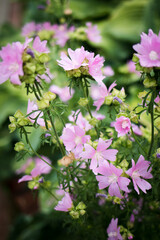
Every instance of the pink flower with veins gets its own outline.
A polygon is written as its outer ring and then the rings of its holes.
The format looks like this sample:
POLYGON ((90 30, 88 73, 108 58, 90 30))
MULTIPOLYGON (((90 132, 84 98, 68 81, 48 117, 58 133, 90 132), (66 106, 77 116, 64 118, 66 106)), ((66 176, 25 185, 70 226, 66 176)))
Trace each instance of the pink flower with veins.
POLYGON ((38 124, 43 127, 45 127, 45 122, 43 118, 41 117, 43 117, 43 113, 40 113, 40 111, 38 111, 38 107, 36 103, 34 101, 30 101, 30 98, 28 101, 27 114, 28 114, 30 113, 32 114, 29 115, 28 117, 31 122, 34 123, 35 121, 34 119, 38 116, 37 120, 37 124, 38 124), (32 111, 33 112, 34 110, 35 112, 33 113, 31 113, 32 111))
POLYGON ((30 37, 29 36, 34 34, 36 31, 36 26, 35 22, 30 22, 26 24, 25 24, 22 29, 22 34, 21 32, 22 36, 26 37, 30 37))
POLYGON ((160 34, 157 36, 150 28, 149 31, 148 35, 144 33, 141 34, 141 43, 139 44, 134 45, 133 48, 137 53, 138 54, 134 54, 139 58, 140 64, 143 67, 160 67, 160 34))
POLYGON ((123 239, 120 233, 120 227, 116 226, 118 225, 118 218, 114 219, 113 217, 111 221, 111 222, 108 227, 107 230, 108 236, 108 240, 123 240, 123 239))
POLYGON ((98 87, 97 85, 98 90, 97 91, 99 90, 99 96, 96 97, 98 97, 94 103, 93 105, 97 107, 96 110, 98 111, 103 104, 105 100, 106 97, 112 94, 110 93, 113 88, 117 85, 114 81, 107 90, 107 87, 105 85, 101 86, 98 87))
POLYGON ((84 143, 88 142, 90 140, 90 136, 89 135, 85 135, 85 130, 81 128, 78 126, 73 126, 69 127, 69 125, 63 129, 63 132, 61 138, 65 146, 67 151, 72 151, 74 154, 76 158, 78 158, 80 153, 82 152, 84 143))
POLYGON ((131 123, 129 118, 122 116, 118 118, 117 118, 115 123, 114 124, 115 129, 118 133, 118 137, 123 136, 129 132, 131 127, 131 123))
POLYGON ((40 39, 38 35, 34 40, 33 45, 34 50, 35 50, 41 53, 49 53, 50 52, 48 48, 46 47, 47 41, 46 40, 42 41, 40 39))
POLYGON ((97 167, 103 160, 107 160, 114 161, 116 160, 116 155, 118 151, 119 150, 113 149, 106 149, 111 145, 112 141, 113 140, 104 141, 104 140, 100 138, 98 141, 98 144, 96 149, 94 149, 91 145, 87 144, 84 144, 84 149, 85 149, 80 155, 81 158, 86 159, 91 159, 90 168, 91 169, 94 171, 97 167))
POLYGON ((65 196, 63 197, 61 201, 59 201, 57 205, 54 209, 58 211, 62 211, 66 212, 70 211, 73 206, 73 203, 69 193, 67 192, 65 192, 65 196))
POLYGON ((140 193, 138 187, 139 187, 145 194, 147 189, 148 190, 152 188, 152 186, 146 181, 143 179, 151 179, 153 177, 151 173, 150 173, 152 169, 151 166, 149 169, 150 163, 150 162, 145 160, 143 156, 141 155, 138 160, 136 164, 135 163, 133 159, 132 160, 132 167, 128 170, 126 171, 126 175, 127 174, 131 177, 133 182, 134 188, 138 194, 140 193))
MULTIPOLYGON (((31 171, 31 175, 25 175, 21 178, 18 180, 18 184, 19 183, 27 181, 31 181, 35 179, 37 177, 41 175, 41 170, 37 168, 35 168, 31 171)), ((38 181, 37 184, 34 188, 35 189, 39 188, 38 187, 38 181)))
POLYGON ((87 28, 85 31, 89 40, 96 43, 100 43, 101 42, 101 38, 100 31, 98 29, 97 25, 92 25, 92 24, 91 22, 87 22, 86 24, 87 28))
POLYGON ((66 86, 67 87, 61 88, 55 85, 51 85, 51 86, 49 90, 54 93, 58 95, 59 95, 60 99, 64 102, 66 102, 72 98, 74 93, 74 89, 69 90, 71 89, 70 88, 66 86))
POLYGON ((129 179, 125 177, 121 177, 123 170, 115 167, 115 166, 110 163, 110 165, 107 161, 103 161, 99 164, 101 165, 96 169, 96 173, 98 173, 102 175, 97 175, 96 178, 99 183, 99 185, 98 183, 99 189, 103 189, 109 186, 108 191, 108 192, 110 195, 111 196, 115 196, 119 198, 122 198, 120 191, 121 190, 125 192, 129 193, 130 191, 127 186, 129 185, 130 181, 129 179))

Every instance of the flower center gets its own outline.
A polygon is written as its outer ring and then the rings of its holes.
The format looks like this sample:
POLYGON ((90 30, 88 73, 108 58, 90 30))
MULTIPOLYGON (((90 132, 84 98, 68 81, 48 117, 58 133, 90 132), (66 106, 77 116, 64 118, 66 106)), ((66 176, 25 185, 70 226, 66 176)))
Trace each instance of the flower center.
POLYGON ((128 121, 123 121, 122 124, 122 128, 125 129, 128 125, 128 121))
POLYGON ((138 171, 134 171, 132 175, 133 178, 137 178, 140 177, 140 173, 139 175, 138 171))
POLYGON ((156 51, 151 51, 149 54, 150 61, 151 60, 158 60, 159 57, 156 51))
POLYGON ((109 176, 109 182, 110 184, 113 183, 117 182, 117 177, 114 173, 112 176, 109 176))
POLYGON ((76 136, 75 141, 76 145, 83 143, 81 141, 81 137, 80 136, 76 136))
POLYGON ((97 161, 101 159, 101 153, 100 152, 96 152, 95 155, 95 156, 97 160, 97 161))
POLYGON ((111 232, 107 235, 110 237, 117 237, 117 232, 111 232))
POLYGON ((18 70, 19 66, 18 63, 13 63, 9 66, 8 70, 9 69, 10 72, 11 70, 13 74, 14 73, 18 70))

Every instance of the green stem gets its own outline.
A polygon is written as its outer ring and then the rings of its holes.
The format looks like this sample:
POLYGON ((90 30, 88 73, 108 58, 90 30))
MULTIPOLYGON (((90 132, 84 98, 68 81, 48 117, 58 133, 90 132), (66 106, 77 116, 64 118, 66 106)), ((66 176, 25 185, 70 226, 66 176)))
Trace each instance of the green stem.
POLYGON ((40 185, 41 187, 49 193, 58 201, 60 200, 49 190, 50 189, 43 187, 45 186, 40 185))
POLYGON ((64 149, 59 140, 59 137, 56 130, 54 123, 50 114, 50 112, 51 111, 47 110, 47 113, 52 126, 56 139, 61 152, 64 157, 66 154, 64 149))
POLYGON ((154 114, 153 110, 154 104, 154 90, 152 93, 151 101, 149 107, 149 111, 151 115, 151 142, 148 154, 148 158, 150 158, 151 155, 154 142, 154 114))

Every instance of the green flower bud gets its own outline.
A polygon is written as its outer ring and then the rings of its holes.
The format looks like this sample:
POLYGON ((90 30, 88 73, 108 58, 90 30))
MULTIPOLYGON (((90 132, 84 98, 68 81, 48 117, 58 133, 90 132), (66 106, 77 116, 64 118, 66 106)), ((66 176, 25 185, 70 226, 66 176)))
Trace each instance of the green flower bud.
POLYGON ((111 104, 113 101, 113 96, 111 95, 109 95, 105 97, 104 104, 108 105, 112 105, 111 104))
POLYGON ((143 83, 146 88, 155 87, 157 86, 156 80, 148 77, 146 77, 144 81, 143 82, 143 83))
POLYGON ((20 141, 21 142, 17 142, 15 145, 14 150, 18 152, 22 151, 22 149, 23 151, 25 146, 24 143, 20 141))
POLYGON ((78 102, 79 105, 83 107, 85 107, 88 103, 89 102, 87 98, 80 98, 78 102))
POLYGON ((46 40, 50 40, 54 33, 54 31, 44 30, 38 32, 38 36, 40 37, 41 41, 46 40))
POLYGON ((19 117, 17 121, 18 125, 22 126, 26 126, 26 125, 30 124, 30 120, 28 118, 22 117, 20 119, 19 117))
POLYGON ((28 84, 30 84, 34 83, 35 79, 35 75, 33 74, 31 75, 27 75, 23 76, 21 80, 23 81, 21 82, 24 82, 28 84))
POLYGON ((14 123, 12 123, 8 125, 8 127, 10 131, 10 133, 14 132, 16 129, 16 124, 14 123))
POLYGON ((49 107, 49 100, 45 99, 41 99, 43 100, 37 101, 37 106, 38 104, 39 109, 43 109, 49 107))
POLYGON ((28 188, 33 190, 34 188, 39 186, 39 184, 37 182, 37 181, 32 180, 34 181, 29 181, 28 184, 28 188))
POLYGON ((27 54, 24 50, 22 57, 23 62, 27 62, 31 59, 31 55, 27 54))
POLYGON ((139 62, 139 58, 134 54, 133 53, 132 61, 135 62, 139 62))
POLYGON ((113 201, 117 204, 120 204, 121 203, 121 199, 117 197, 114 197, 113 201))
POLYGON ((130 115, 130 120, 135 123, 138 123, 138 116, 133 112, 131 112, 130 115))
POLYGON ((49 91, 45 93, 44 92, 43 99, 50 101, 55 99, 56 98, 56 94, 49 91))
POLYGON ((81 210, 79 211, 80 215, 84 216, 83 215, 87 212, 85 210, 81 210))
POLYGON ((81 202, 76 206, 76 210, 82 210, 86 209, 86 205, 82 202, 81 202))
POLYGON ((45 73, 46 69, 44 65, 44 64, 37 63, 36 66, 36 72, 41 75, 45 73))
POLYGON ((18 109, 14 115, 15 118, 19 118, 24 117, 23 113, 19 110, 18 109))
POLYGON ((24 72, 27 74, 31 74, 35 73, 36 69, 36 68, 35 64, 31 62, 27 62, 23 68, 24 72))
POLYGON ((15 117, 11 116, 9 116, 9 119, 11 123, 16 123, 16 121, 15 117))
POLYGON ((93 118, 90 119, 89 122, 93 127, 94 125, 94 127, 98 124, 99 120, 93 117, 93 118))
POLYGON ((48 54, 47 53, 43 53, 39 56, 39 60, 41 63, 45 63, 49 61, 50 59, 48 54))
POLYGON ((76 211, 70 211, 69 213, 72 217, 74 219, 78 219, 79 217, 79 213, 76 211))

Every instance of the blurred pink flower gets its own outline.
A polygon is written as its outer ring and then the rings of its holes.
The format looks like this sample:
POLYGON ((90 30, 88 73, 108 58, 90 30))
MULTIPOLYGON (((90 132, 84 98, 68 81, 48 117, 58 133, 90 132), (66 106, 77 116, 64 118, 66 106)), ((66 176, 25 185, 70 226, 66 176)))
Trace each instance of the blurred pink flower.
POLYGON ((66 86, 67 87, 61 88, 55 85, 51 85, 49 90, 54 93, 58 95, 59 95, 60 99, 64 102, 66 102, 72 98, 74 93, 74 89, 69 90, 71 89, 70 88, 66 86))
POLYGON ((118 225, 118 218, 114 219, 113 217, 111 221, 111 222, 108 227, 107 230, 108 236, 108 240, 123 240, 123 239, 120 233, 120 227, 116 226, 118 225))
POLYGON ((69 210, 73 207, 73 203, 69 193, 65 192, 65 196, 63 197, 61 201, 59 201, 57 205, 54 209, 58 211, 62 211, 66 212, 71 211, 69 210))
POLYGON ((84 159, 91 159, 90 168, 90 169, 95 170, 100 163, 101 162, 104 160, 116 161, 116 155, 118 151, 119 150, 113 149, 106 149, 111 145, 112 141, 113 140, 104 141, 104 140, 100 138, 98 141, 98 144, 96 150, 90 145, 88 144, 84 144, 84 149, 85 149, 82 153, 81 151, 80 157, 84 159))
POLYGON ((30 22, 26 24, 25 24, 22 29, 22 34, 21 32, 22 36, 27 37, 31 36, 32 35, 36 32, 36 23, 34 22, 30 22))
POLYGON ((127 62, 128 71, 131 73, 134 73, 138 75, 136 76, 141 76, 141 73, 136 70, 135 62, 134 62, 131 60, 127 62))
POLYGON ((28 101, 27 112, 27 114, 31 113, 28 117, 31 122, 34 123, 35 121, 35 119, 38 115, 37 122, 36 120, 37 124, 38 124, 43 127, 45 127, 45 122, 43 118, 41 117, 43 117, 43 113, 38 110, 38 106, 37 105, 34 101, 30 101, 30 98, 28 101), (33 112, 34 111, 36 112, 33 112))
POLYGON ((34 40, 33 45, 34 50, 35 50, 41 53, 49 53, 50 52, 48 48, 46 47, 47 41, 46 40, 42 41, 40 39, 38 35, 34 40))
POLYGON ((97 25, 92 25, 92 24, 91 22, 87 22, 86 24, 87 28, 85 31, 89 40, 93 42, 97 43, 101 42, 101 38, 100 31, 98 29, 97 25))
POLYGON ((123 170, 115 167, 115 166, 110 163, 110 164, 106 161, 102 161, 104 162, 101 162, 99 167, 96 170, 96 172, 102 174, 95 177, 99 183, 99 189, 103 189, 109 186, 109 187, 108 191, 111 196, 115 196, 119 198, 122 198, 122 196, 120 192, 120 189, 125 192, 130 192, 130 191, 127 186, 129 185, 130 181, 129 179, 125 177, 121 177, 123 170))
POLYGON ((122 116, 118 118, 117 118, 115 123, 114 124, 115 129, 118 133, 118 137, 123 136, 129 132, 131 127, 131 123, 129 118, 122 116))
POLYGON ((64 47, 66 43, 69 39, 69 33, 74 31, 75 29, 74 25, 73 27, 72 25, 69 29, 67 26, 67 24, 63 24, 63 25, 56 26, 58 27, 53 30, 55 30, 55 34, 54 37, 56 40, 56 44, 60 46, 60 47, 64 47))
POLYGON ((115 75, 114 74, 114 72, 112 68, 110 67, 112 66, 105 66, 102 71, 103 71, 103 74, 108 77, 115 75))
POLYGON ((146 181, 143 179, 149 179, 153 177, 151 173, 150 173, 152 169, 151 166, 149 169, 150 162, 145 160, 143 156, 141 155, 138 160, 136 164, 135 163, 133 159, 132 160, 132 167, 128 170, 126 172, 132 179, 134 187, 134 188, 139 195, 139 191, 138 186, 145 194, 147 189, 148 190, 152 188, 152 186, 146 181))
POLYGON ((143 67, 160 67, 160 34, 157 36, 150 28, 148 34, 148 35, 144 33, 141 34, 141 43, 139 44, 134 45, 133 48, 137 53, 138 54, 134 54, 139 58, 140 64, 143 67))
POLYGON ((72 111, 72 113, 69 117, 69 120, 75 123, 77 123, 75 124, 86 131, 90 130, 92 127, 87 120, 88 119, 86 119, 83 117, 81 112, 80 111, 80 110, 75 111, 77 112, 72 111))

